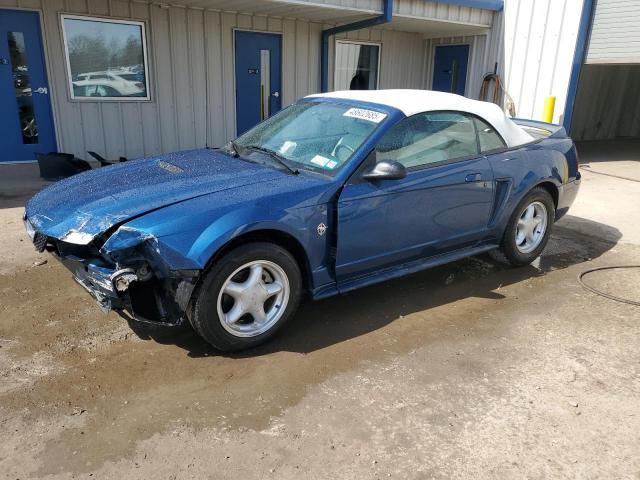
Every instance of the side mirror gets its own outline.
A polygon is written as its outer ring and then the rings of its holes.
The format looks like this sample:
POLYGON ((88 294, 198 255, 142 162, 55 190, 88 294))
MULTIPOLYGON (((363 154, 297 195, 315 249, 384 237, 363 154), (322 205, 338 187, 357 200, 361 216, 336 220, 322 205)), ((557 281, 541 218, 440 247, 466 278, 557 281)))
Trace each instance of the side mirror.
POLYGON ((406 168, 401 163, 394 161, 380 161, 362 175, 362 178, 372 181, 373 180, 398 180, 406 177, 407 173, 406 168))

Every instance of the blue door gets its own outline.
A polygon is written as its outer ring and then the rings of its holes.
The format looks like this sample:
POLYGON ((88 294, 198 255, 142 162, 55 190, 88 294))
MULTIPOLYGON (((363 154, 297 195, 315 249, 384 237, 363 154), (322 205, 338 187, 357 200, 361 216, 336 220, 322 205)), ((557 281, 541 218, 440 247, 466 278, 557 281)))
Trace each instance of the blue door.
POLYGON ((281 109, 281 36, 277 34, 235 31, 235 68, 236 90, 236 120, 237 134, 240 135, 260 122, 277 112, 281 109))
POLYGON ((434 69, 432 88, 433 90, 464 95, 465 91, 469 51, 469 45, 454 45, 450 46, 437 46, 435 50, 434 69))
POLYGON ((404 119, 389 129, 378 143, 371 159, 401 162, 407 170, 407 177, 397 180, 365 181, 357 176, 343 188, 338 201, 338 236, 336 270, 338 282, 343 282, 378 270, 428 258, 475 245, 486 236, 493 200, 493 173, 487 158, 480 154, 473 120, 465 115, 448 112, 429 112, 404 119))
POLYGON ((56 145, 49 92, 38 13, 34 12, 6 10, 0 9, 0 106, 0 132, 2 132, 2 147, 0 151, 0 162, 7 161, 34 160, 36 152, 48 152, 57 150, 56 145))
POLYGON ((457 163, 409 172, 405 179, 375 182, 362 182, 345 186, 338 203, 338 247, 336 271, 339 282, 384 268, 438 255, 457 249, 473 246, 485 235, 490 216, 493 197, 493 175, 488 161, 484 156, 457 163))

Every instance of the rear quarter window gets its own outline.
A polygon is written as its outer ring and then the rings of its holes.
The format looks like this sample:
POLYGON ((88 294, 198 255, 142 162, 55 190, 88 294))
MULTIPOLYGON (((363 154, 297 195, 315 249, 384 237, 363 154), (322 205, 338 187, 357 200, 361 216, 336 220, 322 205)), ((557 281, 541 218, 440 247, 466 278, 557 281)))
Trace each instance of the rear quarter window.
POLYGON ((483 152, 505 148, 506 148, 506 143, 491 125, 476 117, 473 118, 476 125, 481 152, 483 152))

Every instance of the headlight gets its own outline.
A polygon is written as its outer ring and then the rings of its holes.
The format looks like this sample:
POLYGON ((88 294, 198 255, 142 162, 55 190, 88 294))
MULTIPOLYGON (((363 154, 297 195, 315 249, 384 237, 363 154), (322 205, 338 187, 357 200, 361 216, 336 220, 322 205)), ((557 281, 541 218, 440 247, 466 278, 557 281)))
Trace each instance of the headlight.
POLYGON ((65 234, 61 239, 62 241, 73 244, 78 245, 89 245, 95 236, 84 232, 80 232, 76 230, 71 230, 65 234))
POLYGON ((24 223, 27 234, 31 240, 32 241, 34 240, 35 234, 36 233, 35 229, 31 223, 26 217, 26 214, 24 217, 24 223))

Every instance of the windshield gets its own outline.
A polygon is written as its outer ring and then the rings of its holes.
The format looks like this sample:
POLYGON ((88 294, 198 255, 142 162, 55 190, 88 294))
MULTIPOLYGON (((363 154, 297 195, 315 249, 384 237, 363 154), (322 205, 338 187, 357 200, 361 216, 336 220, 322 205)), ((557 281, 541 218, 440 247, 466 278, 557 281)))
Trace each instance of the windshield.
POLYGON ((317 171, 334 176, 347 162, 385 118, 387 114, 371 110, 329 103, 304 101, 292 105, 250 130, 235 141, 234 145, 240 149, 238 153, 243 154, 244 149, 250 150, 253 148, 275 152, 293 167, 317 171))

